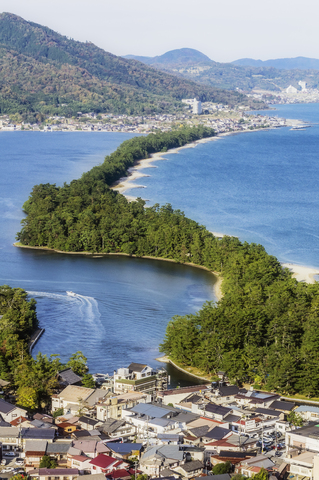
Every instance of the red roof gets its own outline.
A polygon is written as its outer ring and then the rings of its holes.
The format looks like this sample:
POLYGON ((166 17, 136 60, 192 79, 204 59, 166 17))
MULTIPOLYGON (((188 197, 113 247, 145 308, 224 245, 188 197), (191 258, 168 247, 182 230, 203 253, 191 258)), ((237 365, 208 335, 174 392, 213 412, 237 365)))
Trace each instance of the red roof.
POLYGON ((27 418, 23 417, 24 416, 20 416, 14 420, 11 421, 10 424, 15 427, 16 426, 20 425, 19 424, 24 422, 27 421, 27 418))
POLYGON ((75 461, 83 462, 87 460, 91 460, 91 457, 90 457, 83 455, 75 455, 71 457, 73 458, 71 459, 77 460, 75 461))
POLYGON ((214 420, 216 419, 212 419, 204 416, 202 416, 199 418, 210 421, 214 423, 220 424, 224 424, 225 422, 214 420))
POLYGON ((113 472, 109 474, 106 476, 109 478, 117 479, 118 478, 124 478, 131 477, 131 475, 127 470, 123 469, 120 469, 118 470, 111 471, 113 472))
POLYGON ((101 468, 104 469, 106 469, 111 465, 117 462, 119 460, 103 454, 100 454, 95 458, 90 461, 91 464, 101 468))

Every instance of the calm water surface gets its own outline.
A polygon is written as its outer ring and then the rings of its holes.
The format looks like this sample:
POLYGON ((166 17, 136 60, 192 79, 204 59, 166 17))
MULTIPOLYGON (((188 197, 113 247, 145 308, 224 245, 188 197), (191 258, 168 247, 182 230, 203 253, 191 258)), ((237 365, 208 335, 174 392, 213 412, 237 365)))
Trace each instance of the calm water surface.
POLYGON ((0 283, 26 289, 37 301, 37 311, 41 326, 47 330, 34 349, 34 353, 60 353, 62 360, 66 360, 74 351, 81 350, 87 356, 90 370, 112 373, 114 369, 135 362, 145 362, 155 366, 160 365, 154 359, 159 355, 158 346, 163 339, 167 323, 174 314, 195 313, 206 300, 214 299, 213 291, 214 277, 205 271, 166 262, 131 259, 123 257, 92 258, 16 248, 12 246, 23 216, 21 207, 36 183, 55 183, 59 185, 81 176, 83 172, 102 162, 105 155, 116 149, 119 144, 133 135, 113 133, 83 133, 1 132, 0 191, 0 283), (71 297, 66 295, 66 290, 75 291, 79 296, 71 297))
POLYGON ((243 241, 259 243, 265 246, 267 252, 276 256, 280 261, 296 263, 319 268, 319 104, 314 104, 300 105, 278 106, 276 111, 264 113, 311 122, 313 126, 303 131, 293 131, 289 128, 252 132, 223 137, 195 148, 183 149, 179 153, 165 155, 166 160, 159 161, 154 164, 157 168, 144 169, 143 173, 151 176, 135 181, 145 187, 130 189, 125 193, 149 200, 149 204, 160 203, 171 203, 174 207, 183 210, 187 216, 206 226, 209 230, 237 236, 243 241))
MULTIPOLYGON (((34 350, 49 354, 60 353, 63 360, 77 350, 82 350, 88 358, 91 371, 110 372, 133 361, 157 365, 158 345, 162 341, 167 323, 173 315, 196 312, 205 300, 213 298, 214 277, 203 271, 165 262, 129 259, 121 257, 93 258, 19 249, 12 246, 22 216, 21 207, 35 184, 48 182, 60 185, 80 176, 82 172, 103 161, 104 156, 133 135, 113 133, 55 133, 1 132, 0 137, 1 152, 0 173, 0 222, 0 282, 25 288, 37 299, 40 323, 47 330, 34 350), (78 297, 68 297, 65 290, 72 290, 78 293, 78 297)), ((211 230, 237 236, 242 240, 263 244, 268 252, 275 255, 282 261, 319 267, 319 104, 280 106, 272 114, 312 122, 313 126, 304 131, 292 131, 288 128, 227 136, 196 147, 182 150, 177 154, 166 154, 165 158, 143 172, 150 176, 137 180, 147 188, 132 189, 126 193, 148 199, 150 203, 171 204, 211 230)))

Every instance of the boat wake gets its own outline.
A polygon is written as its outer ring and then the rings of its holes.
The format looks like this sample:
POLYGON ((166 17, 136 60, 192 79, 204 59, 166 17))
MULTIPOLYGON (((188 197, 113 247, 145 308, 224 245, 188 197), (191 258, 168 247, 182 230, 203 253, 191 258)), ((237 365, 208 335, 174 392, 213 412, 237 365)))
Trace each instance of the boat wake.
POLYGON ((77 294, 73 296, 62 294, 47 292, 27 291, 28 295, 34 298, 37 302, 37 313, 39 321, 41 327, 45 328, 45 333, 41 338, 35 348, 34 352, 42 351, 49 354, 58 352, 80 350, 84 351, 93 344, 105 334, 105 330, 102 324, 98 303, 95 298, 77 294), (70 345, 74 346, 70 350, 70 345))

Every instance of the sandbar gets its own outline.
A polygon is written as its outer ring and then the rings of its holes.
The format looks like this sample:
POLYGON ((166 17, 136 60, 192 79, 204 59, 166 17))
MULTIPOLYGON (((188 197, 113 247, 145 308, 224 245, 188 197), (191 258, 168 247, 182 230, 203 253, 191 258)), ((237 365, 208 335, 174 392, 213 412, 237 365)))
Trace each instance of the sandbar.
POLYGON ((306 282, 304 283, 314 284, 316 281, 314 277, 315 275, 319 275, 319 268, 315 268, 303 266, 297 264, 287 263, 282 263, 282 267, 287 268, 293 273, 293 278, 300 282, 301 281, 306 282))

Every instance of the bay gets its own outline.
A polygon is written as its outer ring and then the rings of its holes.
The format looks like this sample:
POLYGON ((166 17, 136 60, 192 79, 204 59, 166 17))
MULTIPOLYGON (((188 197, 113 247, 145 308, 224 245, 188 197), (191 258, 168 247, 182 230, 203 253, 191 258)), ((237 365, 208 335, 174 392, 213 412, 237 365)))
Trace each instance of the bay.
POLYGON ((144 186, 126 191, 128 195, 140 196, 148 201, 150 205, 156 203, 169 203, 185 212, 187 216, 206 226, 209 230, 239 237, 239 240, 263 244, 269 254, 275 255, 280 261, 294 263, 315 268, 319 268, 319 166, 318 158, 319 146, 319 104, 300 104, 298 105, 278 105, 275 110, 261 113, 311 122, 311 129, 291 131, 290 127, 236 134, 220 137, 214 141, 198 145, 194 148, 183 149, 175 154, 165 154, 165 159, 152 164, 153 168, 142 169, 141 172, 151 176, 138 179, 135 183, 144 186))
MULTIPOLYGON (((114 369, 128 365, 132 362, 144 362, 154 366, 160 366, 154 359, 159 355, 158 346, 164 337, 166 325, 173 315, 195 313, 206 300, 215 300, 213 289, 215 277, 202 270, 166 262, 113 256, 109 257, 90 257, 79 255, 65 255, 47 251, 20 249, 12 246, 23 215, 21 207, 29 195, 33 186, 40 183, 55 183, 59 185, 80 177, 83 172, 102 162, 105 155, 116 149, 118 145, 134 135, 121 133, 0 132, 1 157, 0 162, 0 283, 26 289, 37 301, 37 311, 41 327, 46 329, 32 353, 59 354, 64 362, 73 353, 80 350, 87 356, 90 371, 113 373, 114 369), (71 297, 66 294, 67 289, 77 293, 77 297, 71 297)), ((180 375, 172 370, 173 383, 190 384, 189 378, 182 380, 180 375)))

